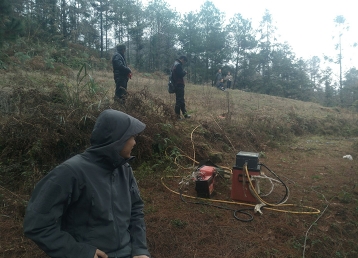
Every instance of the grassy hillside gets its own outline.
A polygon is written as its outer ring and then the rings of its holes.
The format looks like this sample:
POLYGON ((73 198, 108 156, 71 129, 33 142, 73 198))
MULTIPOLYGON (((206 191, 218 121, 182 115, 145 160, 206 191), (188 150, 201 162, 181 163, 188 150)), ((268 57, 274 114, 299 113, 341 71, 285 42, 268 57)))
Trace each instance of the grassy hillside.
MULTIPOLYGON (((142 136, 146 138, 143 148, 137 150, 142 162, 155 153, 160 161, 167 158, 162 156, 164 150, 176 151, 180 149, 183 155, 198 159, 219 158, 217 161, 228 167, 232 166, 236 151, 244 150, 264 153, 268 147, 274 148, 292 143, 299 137, 314 135, 333 137, 353 137, 358 135, 357 113, 337 108, 326 108, 317 104, 235 90, 220 91, 210 85, 197 85, 187 84, 185 97, 188 111, 192 116, 191 120, 179 121, 175 120, 173 110, 176 96, 168 93, 166 87, 166 76, 162 74, 139 74, 134 71, 133 79, 129 81, 129 96, 125 107, 113 102, 114 90, 113 74, 109 71, 97 71, 83 65, 79 70, 66 70, 65 74, 56 70, 44 71, 28 71, 17 68, 10 71, 1 71, 2 77, 0 84, 1 108, 3 113, 1 146, 3 163, 6 167, 11 162, 18 161, 25 166, 31 176, 33 168, 40 170, 40 176, 51 167, 88 146, 88 139, 94 121, 99 112, 107 107, 121 110, 141 119, 147 124, 147 130, 142 136), (44 157, 42 151, 51 154, 44 157)), ((157 161, 151 161, 155 166, 157 161)))
MULTIPOLYGON (((122 105, 113 102, 114 88, 113 74, 109 69, 95 70, 87 66, 80 66, 75 69, 59 64, 54 64, 53 68, 47 67, 41 58, 31 58, 1 70, 0 91, 1 124, 0 135, 0 225, 1 237, 0 243, 1 255, 5 257, 44 257, 35 245, 23 237, 21 226, 25 206, 35 183, 53 167, 73 155, 84 150, 89 145, 89 136, 97 115, 105 108, 113 108, 126 112, 148 124, 145 132, 139 137, 134 154, 138 157, 133 165, 146 205, 146 217, 148 224, 148 241, 153 257, 303 257, 356 257, 358 250, 356 242, 358 212, 356 159, 358 152, 358 125, 357 114, 340 108, 326 108, 317 104, 234 90, 220 91, 210 85, 185 85, 187 109, 193 118, 179 121, 175 119, 174 110, 175 97, 167 92, 165 74, 141 74, 134 72, 128 86, 129 94, 126 104, 122 105), (198 166, 198 162, 209 160, 226 170, 235 166, 235 156, 238 151, 247 151, 261 153, 261 159, 277 172, 290 186, 291 193, 289 203, 318 208, 320 214, 297 215, 293 213, 277 213, 267 210, 248 224, 234 220, 230 212, 208 206, 195 206, 182 202, 179 197, 165 188, 159 178, 170 176, 186 177, 198 166), (341 157, 350 153, 354 158, 352 162, 341 157), (311 230, 313 224, 319 226, 311 230)), ((218 182, 215 198, 230 201, 230 181, 221 178, 218 182)), ((178 181, 168 180, 169 188, 176 190, 178 181)), ((196 195, 190 185, 186 193, 196 195)))

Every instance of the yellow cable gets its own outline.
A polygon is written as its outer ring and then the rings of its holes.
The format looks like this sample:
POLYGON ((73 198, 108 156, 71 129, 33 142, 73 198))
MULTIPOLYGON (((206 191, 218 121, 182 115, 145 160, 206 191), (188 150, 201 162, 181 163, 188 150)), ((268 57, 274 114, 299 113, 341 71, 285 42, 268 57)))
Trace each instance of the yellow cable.
POLYGON ((251 192, 257 200, 266 205, 275 207, 290 206, 295 206, 292 204, 293 205, 287 204, 272 204, 268 203, 265 201, 260 197, 252 183, 252 181, 249 174, 247 167, 247 164, 245 163, 243 168, 245 169, 245 172, 249 182, 250 186, 250 188, 251 192))
MULTIPOLYGON (((308 209, 313 210, 313 211, 302 212, 294 211, 282 210, 265 206, 264 208, 268 210, 276 211, 281 212, 295 214, 319 214, 320 212, 321 211, 313 207, 307 206, 299 206, 292 204, 284 204, 282 205, 273 205, 275 206, 296 207, 308 209)), ((250 206, 255 207, 256 205, 257 204, 243 203, 231 201, 227 201, 214 199, 209 199, 197 197, 194 197, 189 195, 181 194, 183 196, 187 198, 212 202, 216 202, 229 204, 242 205, 250 206)), ((175 194, 180 195, 180 193, 169 188, 163 181, 164 177, 161 177, 161 182, 164 187, 171 192, 175 194)), ((168 178, 181 178, 181 176, 165 176, 168 178)))
POLYGON ((193 134, 196 129, 200 126, 202 125, 199 125, 197 126, 192 130, 191 135, 191 139, 193 151, 193 160, 192 158, 193 162, 193 166, 195 166, 195 161, 196 163, 195 156, 195 146, 193 140, 193 134))

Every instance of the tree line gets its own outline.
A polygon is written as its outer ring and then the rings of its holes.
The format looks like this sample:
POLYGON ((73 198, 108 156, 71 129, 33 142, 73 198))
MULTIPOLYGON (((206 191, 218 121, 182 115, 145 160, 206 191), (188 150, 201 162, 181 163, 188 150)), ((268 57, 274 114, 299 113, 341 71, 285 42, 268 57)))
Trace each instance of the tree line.
MULTIPOLYGON (((127 47, 127 60, 130 66, 141 72, 169 71, 174 59, 181 55, 188 56, 188 79, 191 83, 198 84, 212 83, 218 69, 222 69, 224 75, 230 71, 233 76, 233 87, 237 89, 306 101, 313 101, 329 106, 341 106, 358 108, 358 71, 354 67, 343 73, 341 69, 338 81, 331 67, 321 68, 321 59, 315 56, 308 60, 297 58, 290 45, 279 41, 272 15, 266 10, 258 27, 253 27, 252 21, 237 13, 227 21, 224 14, 210 1, 204 2, 198 11, 181 14, 170 8, 165 0, 151 0, 145 6, 141 0, 95 0, 91 1, 77 0, 0 0, 0 47, 4 47, 17 37, 24 37, 41 42, 53 42, 65 46, 69 42, 82 45, 98 51, 100 57, 109 59, 116 43, 125 43, 127 47)), ((331 20, 339 27, 344 28, 344 17, 340 16, 331 20)), ((342 54, 340 51, 337 58, 330 61, 341 66, 342 54)), ((340 30, 339 41, 344 33, 340 30)))

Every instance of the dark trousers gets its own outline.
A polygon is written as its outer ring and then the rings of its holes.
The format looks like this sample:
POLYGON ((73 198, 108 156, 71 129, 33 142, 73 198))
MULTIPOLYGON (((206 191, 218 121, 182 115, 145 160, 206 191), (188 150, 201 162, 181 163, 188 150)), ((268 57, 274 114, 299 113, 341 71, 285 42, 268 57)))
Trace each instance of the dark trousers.
POLYGON ((127 93, 127 82, 122 80, 118 80, 114 82, 116 82, 116 85, 115 96, 120 99, 124 99, 127 93))
POLYGON ((231 86, 231 81, 227 81, 227 88, 229 88, 230 90, 231 86))
POLYGON ((175 96, 176 94, 175 112, 178 115, 180 115, 180 111, 181 111, 183 115, 187 113, 185 105, 184 92, 184 90, 185 86, 181 84, 177 84, 179 85, 176 85, 175 96))

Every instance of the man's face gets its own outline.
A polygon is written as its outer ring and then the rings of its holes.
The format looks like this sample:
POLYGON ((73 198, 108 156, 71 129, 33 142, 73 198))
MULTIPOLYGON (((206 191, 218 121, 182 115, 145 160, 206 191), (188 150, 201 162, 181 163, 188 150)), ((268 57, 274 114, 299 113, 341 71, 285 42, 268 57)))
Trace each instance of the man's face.
POLYGON ((124 158, 130 158, 131 154, 131 152, 136 143, 135 138, 134 136, 133 136, 128 139, 120 153, 120 157, 121 156, 124 158))

